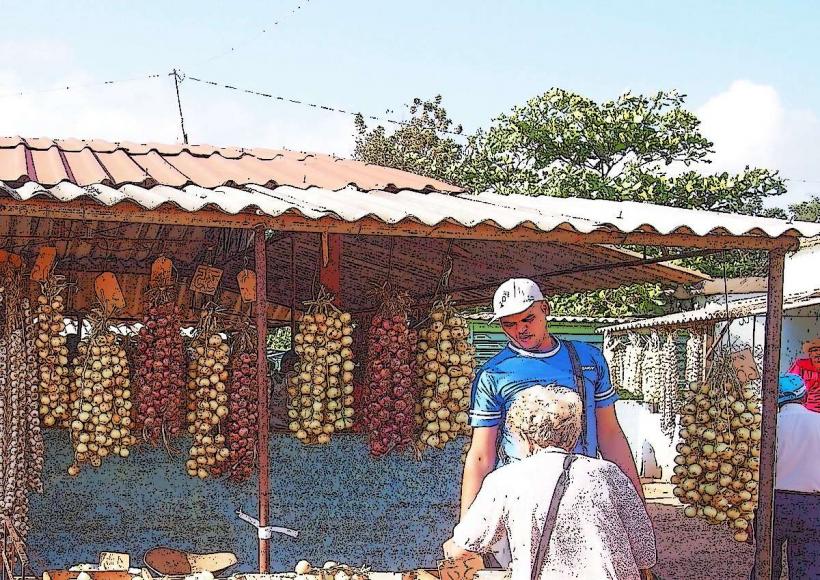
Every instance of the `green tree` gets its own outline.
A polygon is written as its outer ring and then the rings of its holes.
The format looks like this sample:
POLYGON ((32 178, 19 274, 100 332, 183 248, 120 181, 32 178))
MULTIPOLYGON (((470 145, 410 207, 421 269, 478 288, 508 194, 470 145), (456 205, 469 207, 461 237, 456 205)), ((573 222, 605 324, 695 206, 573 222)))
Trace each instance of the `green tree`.
POLYGON ((463 145, 455 140, 454 136, 461 135, 462 129, 460 125, 456 126, 450 118, 442 104, 442 98, 440 95, 430 100, 415 98, 411 104, 407 106, 411 119, 390 134, 381 124, 370 130, 361 114, 355 117, 355 141, 354 158, 361 161, 394 168, 454 183, 460 182, 460 168, 463 161, 463 145))
POLYGON ((653 284, 637 284, 626 287, 610 290, 601 290, 550 297, 551 313, 555 315, 616 317, 635 316, 655 316, 665 314, 668 310, 668 298, 659 285, 653 284))
POLYGON ((765 197, 785 193, 784 181, 777 173, 764 169, 748 169, 736 175, 725 172, 707 175, 689 167, 709 162, 713 144, 700 133, 698 117, 683 108, 685 96, 673 92, 659 92, 651 96, 624 94, 616 99, 599 103, 563 89, 553 89, 496 118, 489 130, 480 130, 471 138, 462 170, 464 184, 473 190, 656 203, 677 207, 761 214, 765 197))
POLYGON ((291 349, 291 329, 288 325, 283 327, 280 327, 268 332, 267 343, 268 348, 278 351, 285 351, 291 349))
POLYGON ((820 197, 814 196, 810 200, 791 205, 789 208, 790 214, 793 219, 801 221, 816 222, 820 222, 820 197))
MULTIPOLYGON (((447 133, 454 125, 437 97, 431 101, 414 100, 410 108, 412 120, 390 135, 382 126, 369 130, 362 117, 358 117, 355 158, 442 179, 476 191, 645 202, 676 207, 784 217, 784 211, 764 209, 764 199, 786 192, 784 181, 775 170, 747 167, 743 172, 706 174, 699 171, 713 153, 713 145, 700 131, 700 120, 684 108, 685 96, 672 91, 647 96, 628 93, 602 104, 563 89, 553 89, 494 119, 490 126, 469 137, 466 146, 462 146, 447 133)), ((556 313, 619 316, 630 314, 661 314, 670 307, 668 297, 657 284, 570 295, 556 299, 556 313)), ((729 252, 686 261, 682 264, 715 276, 765 275, 765 255, 758 252, 729 252)))

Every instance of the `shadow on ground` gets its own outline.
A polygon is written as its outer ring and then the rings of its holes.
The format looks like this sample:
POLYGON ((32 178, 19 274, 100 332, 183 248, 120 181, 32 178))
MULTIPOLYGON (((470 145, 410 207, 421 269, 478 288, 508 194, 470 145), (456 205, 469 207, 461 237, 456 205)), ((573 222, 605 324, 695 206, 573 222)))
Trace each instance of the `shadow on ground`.
POLYGON ((735 580, 748 579, 754 559, 754 550, 752 546, 736 542, 726 526, 713 526, 698 518, 686 518, 678 506, 649 503, 648 511, 655 528, 659 562, 655 572, 665 580, 735 580))

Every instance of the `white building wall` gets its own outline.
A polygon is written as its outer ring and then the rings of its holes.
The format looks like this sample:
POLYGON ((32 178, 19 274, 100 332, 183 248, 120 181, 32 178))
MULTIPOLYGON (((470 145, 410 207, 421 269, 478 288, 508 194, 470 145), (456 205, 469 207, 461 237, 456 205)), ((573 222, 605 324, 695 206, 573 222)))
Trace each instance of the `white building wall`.
POLYGON ((662 431, 660 424, 661 414, 650 412, 642 402, 627 400, 616 402, 616 413, 630 447, 640 474, 648 476, 655 475, 648 473, 642 473, 642 465, 652 454, 661 472, 659 477, 667 482, 673 473, 676 447, 678 441, 677 428, 673 439, 668 438, 662 431))

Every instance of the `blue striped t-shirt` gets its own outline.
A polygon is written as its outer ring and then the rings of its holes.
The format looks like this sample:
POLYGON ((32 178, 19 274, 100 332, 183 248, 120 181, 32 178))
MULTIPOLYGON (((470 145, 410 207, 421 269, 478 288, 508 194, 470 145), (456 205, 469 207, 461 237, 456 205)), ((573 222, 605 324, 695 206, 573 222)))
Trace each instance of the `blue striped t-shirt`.
MULTIPOLYGON (((554 384, 575 389, 575 382, 568 352, 564 342, 557 340, 556 348, 548 352, 535 353, 522 350, 510 344, 481 367, 472 386, 470 421, 471 427, 488 427, 501 425, 501 435, 499 461, 520 459, 522 454, 515 436, 507 432, 505 423, 506 415, 517 394, 533 386, 554 384)), ((619 398, 611 384, 607 363, 599 350, 584 342, 573 341, 579 358, 585 380, 584 411, 586 415, 587 435, 587 447, 583 449, 580 440, 575 452, 597 458, 598 449, 596 409, 612 405, 619 398)))

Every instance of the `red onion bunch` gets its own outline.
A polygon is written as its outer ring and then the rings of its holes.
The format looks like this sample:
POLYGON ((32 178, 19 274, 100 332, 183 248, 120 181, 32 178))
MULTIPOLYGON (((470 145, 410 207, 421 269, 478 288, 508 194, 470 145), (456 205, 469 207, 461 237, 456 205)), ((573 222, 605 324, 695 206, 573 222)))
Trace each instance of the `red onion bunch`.
POLYGON ((417 332, 410 327, 407 314, 409 299, 406 294, 401 294, 384 287, 384 300, 379 312, 372 319, 368 333, 367 380, 363 408, 364 430, 368 434, 371 453, 375 456, 382 456, 393 450, 403 450, 413 445, 416 435, 415 407, 419 396, 419 387, 415 377, 414 361, 417 344, 417 332))
POLYGON ((237 349, 231 356, 231 374, 229 386, 228 414, 226 424, 227 443, 230 453, 225 470, 232 481, 242 481, 247 479, 254 473, 255 469, 259 422, 258 417, 257 352, 246 349, 237 349))
POLYGON ((176 304, 169 302, 149 308, 143 319, 143 325, 137 337, 137 406, 144 440, 157 446, 161 440, 167 445, 169 439, 179 436, 183 427, 187 366, 184 342, 181 333, 181 310, 176 304))

